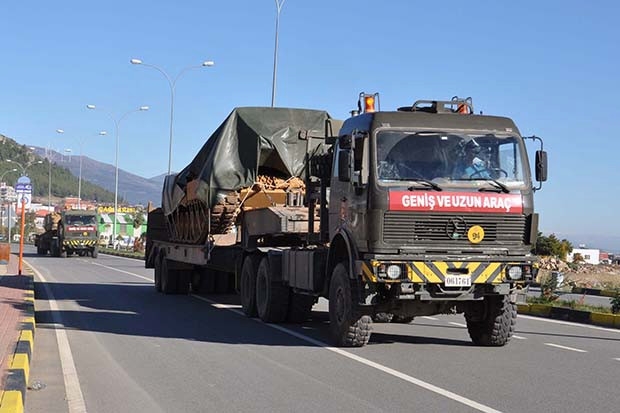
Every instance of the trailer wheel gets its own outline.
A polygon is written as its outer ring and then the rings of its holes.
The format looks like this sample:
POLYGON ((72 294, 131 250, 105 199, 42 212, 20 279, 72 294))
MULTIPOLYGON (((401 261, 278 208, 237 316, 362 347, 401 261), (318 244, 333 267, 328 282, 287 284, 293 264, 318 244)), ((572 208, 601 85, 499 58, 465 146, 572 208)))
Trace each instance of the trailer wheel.
POLYGON ((164 254, 157 254, 155 258, 154 269, 154 283, 155 289, 157 292, 161 292, 162 290, 161 276, 162 272, 162 258, 164 254))
POLYGON ((243 311, 248 317, 254 317, 257 315, 256 302, 256 274, 260 258, 260 256, 256 254, 249 254, 244 260, 241 271, 240 284, 240 299, 243 311))
POLYGON ((314 296, 297 293, 291 290, 290 294, 287 318, 287 322, 294 323, 301 323, 305 321, 310 318, 313 306, 316 302, 316 298, 314 296))
POLYGON ((256 302, 257 312, 262 321, 272 323, 282 322, 286 319, 288 311, 289 289, 279 280, 274 280, 275 277, 267 256, 264 256, 259 265, 256 278, 256 302))
POLYGON ((173 276, 175 275, 172 270, 169 269, 168 260, 163 254, 161 260, 161 291, 165 294, 177 294, 177 280, 173 276))
POLYGON ((484 346, 503 346, 508 343, 513 333, 516 324, 517 312, 516 304, 512 303, 508 295, 502 296, 489 296, 485 297, 480 307, 465 312, 465 317, 470 337, 475 345, 484 346))
POLYGON ((366 345, 370 338, 372 327, 372 320, 370 316, 366 315, 359 315, 357 309, 357 297, 352 288, 347 269, 343 263, 339 263, 335 268, 332 275, 329 291, 329 309, 330 329, 332 337, 337 346, 341 346, 360 347, 366 345))
POLYGON ((191 280, 192 272, 191 270, 173 270, 173 274, 176 282, 176 293, 181 294, 188 294, 190 289, 190 284, 191 280))

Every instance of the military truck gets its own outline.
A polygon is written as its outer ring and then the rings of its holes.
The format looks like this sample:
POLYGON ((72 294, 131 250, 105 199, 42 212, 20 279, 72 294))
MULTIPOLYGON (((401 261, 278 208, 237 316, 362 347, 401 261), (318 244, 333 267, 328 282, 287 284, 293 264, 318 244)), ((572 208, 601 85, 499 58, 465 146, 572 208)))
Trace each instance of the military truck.
POLYGON ((232 284, 239 293, 244 314, 270 322, 303 322, 320 296, 329 300, 330 333, 336 346, 364 346, 370 339, 373 320, 383 313, 393 322, 409 323, 417 316, 463 313, 471 340, 478 346, 503 346, 510 340, 516 321, 516 292, 531 281, 534 256, 531 251, 537 235, 538 215, 534 212, 533 195, 547 178, 547 156, 539 137, 524 138, 510 118, 475 114, 472 99, 421 100, 393 111, 379 111, 379 94, 361 94, 351 117, 342 123, 322 111, 281 108, 236 108, 187 167, 178 174, 166 177, 161 207, 149 213, 145 266, 154 269, 155 288, 165 294, 224 291, 232 284), (538 186, 533 186, 525 139, 536 142, 535 176, 538 186), (288 185, 297 178, 303 180, 303 185, 288 185))
POLYGON ((97 259, 98 253, 98 224, 96 211, 92 210, 65 210, 61 212, 53 212, 46 215, 44 219, 44 226, 45 232, 35 237, 35 244, 38 255, 44 255, 48 253, 52 256, 57 257, 66 257, 75 253, 80 256, 90 256, 97 259))

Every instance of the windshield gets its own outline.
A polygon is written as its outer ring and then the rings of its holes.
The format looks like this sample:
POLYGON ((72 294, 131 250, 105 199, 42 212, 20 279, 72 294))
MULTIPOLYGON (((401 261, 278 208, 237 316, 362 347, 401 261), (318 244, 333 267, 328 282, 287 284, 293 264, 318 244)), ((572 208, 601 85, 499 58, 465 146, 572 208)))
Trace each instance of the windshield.
POLYGON ((523 159, 519 138, 512 136, 505 136, 433 132, 415 133, 404 131, 384 130, 377 134, 376 144, 378 175, 379 181, 406 181, 425 180, 438 182, 463 181, 496 180, 507 184, 524 182, 523 159))
POLYGON ((65 216, 66 225, 97 225, 96 217, 92 215, 83 216, 75 215, 69 215, 65 216))

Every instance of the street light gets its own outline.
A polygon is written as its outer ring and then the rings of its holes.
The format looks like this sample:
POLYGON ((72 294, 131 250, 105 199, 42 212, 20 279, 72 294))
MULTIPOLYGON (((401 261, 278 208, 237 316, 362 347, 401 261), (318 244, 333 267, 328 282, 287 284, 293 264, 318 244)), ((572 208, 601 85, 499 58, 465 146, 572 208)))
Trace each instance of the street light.
POLYGON ((32 161, 26 164, 26 166, 21 165, 19 162, 9 159, 7 159, 6 162, 15 164, 21 168, 23 177, 24 176, 28 176, 26 174, 27 168, 35 164, 41 164, 44 162, 40 160, 34 161, 32 161))
POLYGON ((279 23, 280 13, 284 4, 286 0, 274 0, 276 5, 276 18, 275 37, 274 56, 273 73, 272 88, 272 92, 271 107, 275 106, 276 85, 277 79, 277 64, 279 32, 279 23))
POLYGON ((171 78, 164 70, 159 67, 152 64, 146 63, 139 59, 134 58, 130 60, 130 63, 136 65, 141 65, 153 68, 163 74, 169 84, 171 97, 170 110, 169 140, 169 150, 168 171, 168 175, 170 175, 171 171, 173 132, 174 102, 175 88, 177 80, 188 70, 204 67, 211 67, 215 64, 212 60, 204 61, 201 65, 189 66, 181 70, 175 78, 171 78))
POLYGON ((110 113, 106 111, 96 107, 95 105, 90 104, 86 105, 87 109, 93 110, 97 109, 101 111, 109 117, 113 122, 115 126, 115 190, 114 211, 113 234, 113 247, 116 240, 117 215, 118 205, 118 165, 119 143, 119 126, 121 121, 127 116, 132 113, 142 111, 148 111, 150 107, 146 106, 141 106, 137 109, 131 110, 126 112, 117 119, 114 118, 110 113))
MULTIPOLYGON (((83 149, 84 138, 78 141, 79 145, 79 150, 80 148, 79 157, 79 167, 78 188, 78 209, 81 209, 81 193, 82 171, 83 149)), ((100 136, 104 136, 108 133, 105 131, 101 131, 97 134, 100 136)), ((65 152, 71 152, 71 149, 65 149, 65 152)), ((60 133, 64 133, 64 130, 60 129, 59 128, 60 133)))
MULTIPOLYGON (((10 172, 17 172, 18 170, 17 168, 13 168, 13 169, 8 170, 2 173, 2 175, 0 175, 0 182, 4 182, 3 180, 5 175, 10 172)), ((9 161, 8 159, 7 161, 9 161)))

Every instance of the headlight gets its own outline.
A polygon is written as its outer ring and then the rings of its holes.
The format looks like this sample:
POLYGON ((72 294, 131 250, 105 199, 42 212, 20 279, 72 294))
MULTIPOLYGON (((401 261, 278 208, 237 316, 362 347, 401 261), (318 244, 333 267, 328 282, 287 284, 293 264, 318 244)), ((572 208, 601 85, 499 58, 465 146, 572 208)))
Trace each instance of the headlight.
POLYGON ((399 265, 389 265, 387 268, 387 277, 393 280, 400 278, 401 273, 401 269, 399 265))
POLYGON ((519 266, 511 266, 508 271, 508 277, 512 280, 517 280, 521 279, 523 275, 523 271, 521 267, 519 266))

